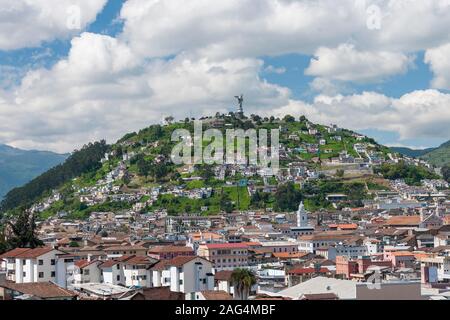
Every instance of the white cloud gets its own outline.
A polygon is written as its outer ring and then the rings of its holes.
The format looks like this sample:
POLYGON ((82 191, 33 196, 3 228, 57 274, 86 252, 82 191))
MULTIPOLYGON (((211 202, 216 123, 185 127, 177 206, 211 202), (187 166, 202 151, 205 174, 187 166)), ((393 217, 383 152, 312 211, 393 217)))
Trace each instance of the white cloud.
POLYGON ((367 82, 375 82, 386 78, 393 75, 406 73, 413 59, 402 53, 398 53, 382 51, 373 52, 369 51, 357 51, 353 45, 343 44, 334 49, 330 48, 322 47, 317 50, 314 57, 311 61, 309 66, 305 71, 305 75, 317 76, 333 80, 367 82))
POLYGON ((41 0, 0 0, 0 50, 9 50, 37 46, 45 41, 49 41, 59 38, 64 38, 75 34, 81 30, 72 29, 72 26, 77 26, 79 20, 81 29, 95 20, 97 15, 101 10, 108 0, 59 0, 55 1, 41 0), (78 12, 73 10, 74 6, 78 6, 80 15, 79 18, 76 16, 78 12))
MULTIPOLYGON (((399 0, 385 1, 380 4, 383 17, 380 30, 368 30, 366 7, 358 7, 355 0, 312 0, 233 0, 212 2, 208 0, 127 0, 121 12, 125 30, 116 38, 88 33, 73 38, 69 55, 49 69, 42 68, 28 72, 19 85, 10 90, 0 90, 0 141, 23 147, 69 151, 89 141, 106 138, 111 142, 127 132, 140 129, 170 114, 181 118, 235 109, 233 95, 245 93, 247 113, 307 114, 314 121, 325 123, 334 122, 353 129, 379 128, 399 132, 402 138, 449 136, 449 96, 434 90, 415 91, 396 100, 371 91, 356 95, 342 95, 347 91, 343 81, 376 81, 405 71, 409 65, 411 52, 440 46, 449 42, 450 16, 447 0, 426 1, 399 0), (321 93, 312 103, 294 100, 289 90, 260 78, 261 71, 283 71, 266 69, 260 57, 287 53, 317 54, 318 60, 313 60, 307 72, 317 77, 310 86, 321 93)), ((15 7, 10 0, 0 11, 0 50, 36 45, 46 40, 73 35, 66 27, 66 7, 75 1, 63 0, 57 2, 21 0, 15 7)), ((106 1, 80 1, 86 13, 84 25, 92 20, 106 1)), ((4 81, 11 83, 9 76, 4 81)))
POLYGON ((59 62, 50 70, 40 69, 28 73, 17 88, 8 95, 0 92, 0 140, 22 148, 44 148, 64 152, 69 151, 89 141, 107 138, 112 143, 125 133, 145 127, 162 119, 162 116, 171 114, 181 119, 191 114, 195 116, 233 109, 233 96, 245 89, 248 111, 288 104, 290 94, 289 90, 266 82, 257 77, 264 65, 262 61, 255 59, 229 59, 221 61, 210 61, 206 58, 200 59, 183 53, 170 60, 158 60, 144 61, 135 56, 125 44, 109 36, 84 33, 72 40, 72 47, 67 59, 59 62))
POLYGON ((336 123, 343 127, 355 130, 374 129, 398 132, 401 140, 423 138, 440 138, 447 139, 450 135, 450 107, 450 94, 442 93, 436 90, 419 90, 404 95, 397 99, 391 98, 379 93, 371 92, 345 96, 341 95, 331 96, 321 95, 316 97, 313 103, 309 104, 299 101, 291 100, 289 104, 273 111, 280 116, 289 113, 296 116, 305 115, 313 121, 321 123, 336 123))
POLYGON ((233 0, 214 2, 207 0, 194 0, 186 1, 181 4, 178 0, 130 0, 125 3, 120 16, 125 22, 125 28, 122 37, 127 40, 135 51, 143 56, 158 57, 175 54, 185 51, 195 52, 210 57, 217 57, 276 55, 287 53, 297 53, 312 54, 321 46, 333 48, 343 43, 352 42, 358 44, 359 50, 398 52, 411 52, 439 45, 449 40, 450 19, 449 0, 393 0, 376 2, 380 9, 380 30, 373 30, 367 27, 368 21, 373 17, 366 11, 372 1, 342 0, 295 1, 291 0, 233 0))
POLYGON ((445 89, 450 90, 450 43, 434 48, 427 50, 425 54, 425 63, 429 64, 431 69, 434 73, 435 77, 432 82, 432 87, 439 89, 445 89))

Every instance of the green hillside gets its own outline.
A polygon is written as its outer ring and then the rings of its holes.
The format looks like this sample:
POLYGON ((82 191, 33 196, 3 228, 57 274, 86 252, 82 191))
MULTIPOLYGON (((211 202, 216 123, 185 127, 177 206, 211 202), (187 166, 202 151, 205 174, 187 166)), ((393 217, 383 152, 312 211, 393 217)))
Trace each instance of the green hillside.
POLYGON ((450 165, 450 141, 448 141, 436 149, 432 150, 432 151, 425 154, 420 157, 421 158, 427 161, 433 165, 437 167, 441 167, 445 165, 450 165))
MULTIPOLYGON (((327 193, 343 193, 349 196, 346 206, 359 207, 367 195, 365 190, 383 188, 383 177, 372 175, 367 176, 367 170, 359 176, 341 170, 339 175, 326 177, 322 174, 320 179, 307 183, 301 189, 299 185, 282 189, 286 181, 273 177, 266 179, 255 173, 250 175, 243 169, 238 170, 227 168, 223 174, 218 173, 220 166, 204 165, 191 166, 174 164, 171 160, 171 153, 175 143, 170 140, 174 129, 185 129, 193 134, 195 124, 189 119, 164 125, 152 125, 137 132, 129 133, 112 145, 107 145, 104 141, 88 145, 72 154, 66 161, 19 188, 11 190, 1 204, 1 211, 7 215, 16 213, 18 209, 29 208, 37 204, 46 209, 37 209, 41 218, 46 218, 63 211, 67 213, 67 219, 85 219, 93 212, 119 212, 134 209, 143 212, 166 210, 169 215, 188 214, 218 214, 222 212, 253 210, 272 208, 286 212, 298 205, 298 201, 303 198, 308 209, 331 208, 332 204, 325 199, 327 193), (59 196, 52 200, 56 191, 59 196), (154 191, 158 196, 152 197, 154 191)), ((233 114, 219 115, 203 118, 203 129, 216 128, 224 133, 228 128, 243 129, 280 129, 281 158, 280 165, 284 168, 293 163, 299 163, 312 171, 329 170, 328 160, 342 156, 346 159, 359 159, 358 163, 371 161, 384 162, 390 159, 391 150, 370 138, 345 129, 312 123, 304 117, 297 119, 287 115, 284 119, 264 118, 254 115, 249 118, 240 119, 233 114)), ((410 166, 384 168, 380 173, 387 179, 410 178, 412 184, 425 175, 410 166)), ((203 140, 203 145, 208 146, 210 141, 203 140)), ((359 167, 357 163, 353 161, 353 167, 359 167)))
POLYGON ((65 160, 68 155, 58 154, 50 152, 40 151, 28 151, 22 150, 5 145, 0 145, 0 200, 9 191, 14 188, 24 184, 51 168, 59 164, 65 160))

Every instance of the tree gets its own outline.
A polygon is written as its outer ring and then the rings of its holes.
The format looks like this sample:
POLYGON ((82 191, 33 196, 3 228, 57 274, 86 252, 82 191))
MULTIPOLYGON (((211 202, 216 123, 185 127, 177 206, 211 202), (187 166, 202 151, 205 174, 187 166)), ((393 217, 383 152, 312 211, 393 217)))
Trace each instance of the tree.
POLYGON ((450 165, 448 165, 444 166, 441 170, 441 172, 443 176, 444 180, 447 180, 445 181, 450 182, 450 165))
POLYGON ((286 115, 283 119, 284 122, 289 122, 287 123, 295 122, 295 118, 294 117, 290 115, 286 115))
POLYGON ((230 213, 232 212, 234 207, 228 194, 224 192, 223 191, 220 200, 220 208, 221 210, 227 212, 225 213, 230 213))
POLYGON ((169 124, 170 124, 174 121, 174 117, 172 116, 167 116, 169 117, 165 117, 165 121, 169 124))
POLYGON ((33 214, 23 211, 19 215, 14 223, 8 221, 8 224, 11 229, 12 235, 7 241, 8 249, 21 248, 34 248, 45 245, 37 236, 36 233, 36 228, 35 217, 33 214))
POLYGON ((69 247, 74 248, 79 247, 79 245, 76 241, 72 241, 69 243, 69 247))
POLYGON ((237 268, 232 272, 231 276, 231 280, 233 284, 234 289, 235 299, 240 300, 247 300, 251 290, 252 286, 256 284, 256 277, 252 271, 245 269, 237 268))
POLYGON ((0 226, 0 254, 1 254, 7 251, 8 247, 5 234, 2 226, 0 226))
POLYGON ((292 182, 284 185, 279 186, 275 195, 276 202, 275 203, 275 207, 276 209, 284 212, 289 211, 293 211, 297 209, 299 204, 303 197, 301 192, 295 188, 295 186, 292 182))
POLYGON ((147 177, 149 175, 151 168, 151 164, 147 161, 146 161, 142 155, 137 156, 139 157, 136 163, 138 171, 138 174, 141 176, 147 177))

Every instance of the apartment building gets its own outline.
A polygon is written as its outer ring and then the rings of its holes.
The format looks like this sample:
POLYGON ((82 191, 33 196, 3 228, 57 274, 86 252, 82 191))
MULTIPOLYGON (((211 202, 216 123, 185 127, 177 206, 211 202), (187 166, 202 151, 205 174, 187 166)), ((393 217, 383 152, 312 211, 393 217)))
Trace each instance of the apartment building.
POLYGON ((213 264, 209 261, 203 258, 195 256, 179 256, 169 260, 164 260, 159 262, 151 268, 152 274, 153 287, 170 287, 170 291, 175 292, 180 292, 188 294, 206 290, 214 290, 214 285, 213 264))
POLYGON ((6 279, 18 283, 46 282, 51 281, 56 281, 56 266, 57 256, 64 253, 50 247, 42 247, 33 249, 27 248, 18 248, 3 254, 0 258, 5 261, 6 273, 6 279))
POLYGON ((168 245, 166 246, 156 246, 152 247, 147 250, 147 255, 155 259, 162 260, 169 260, 174 258, 178 256, 194 256, 194 250, 190 247, 184 246, 180 246, 168 245))
POLYGON ((248 266, 248 245, 244 243, 225 243, 221 244, 215 243, 217 244, 208 244, 200 245, 198 251, 198 255, 212 262, 215 270, 217 271, 228 270, 232 270, 236 268, 248 266))

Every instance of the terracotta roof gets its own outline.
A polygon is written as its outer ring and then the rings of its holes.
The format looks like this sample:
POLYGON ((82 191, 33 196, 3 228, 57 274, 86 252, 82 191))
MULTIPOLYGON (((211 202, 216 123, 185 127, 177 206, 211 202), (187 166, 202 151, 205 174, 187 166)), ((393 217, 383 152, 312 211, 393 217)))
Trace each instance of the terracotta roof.
MULTIPOLYGON (((170 291, 170 287, 158 287, 154 288, 145 288, 137 294, 139 296, 143 298, 143 300, 184 300, 185 298, 183 293, 174 292, 170 291)), ((140 299, 136 296, 136 300, 140 299)))
POLYGON ((173 253, 182 252, 193 252, 193 249, 189 247, 185 246, 175 246, 170 245, 166 246, 157 246, 149 248, 148 251, 150 253, 168 253, 175 252, 173 253))
POLYGON ((74 263, 78 268, 82 269, 96 262, 99 262, 96 260, 89 261, 87 260, 79 260, 74 263))
POLYGON ((19 292, 23 294, 28 294, 36 297, 43 298, 65 298, 76 297, 77 295, 76 293, 62 288, 53 283, 49 282, 24 283, 17 284, 13 282, 8 281, 0 285, 2 287, 19 292))
POLYGON ((135 256, 125 261, 124 264, 129 265, 153 265, 159 261, 157 260, 149 257, 143 256, 135 256))
POLYGON ((234 271, 217 271, 215 275, 215 280, 222 281, 229 281, 231 280, 231 276, 233 272, 234 271))
POLYGON ((354 223, 349 223, 351 224, 332 224, 328 225, 328 227, 333 228, 338 228, 342 230, 354 230, 358 228, 358 225, 354 223))
POLYGON ((43 255, 56 249, 52 248, 53 247, 41 247, 39 248, 30 249, 19 254, 15 256, 16 258, 29 259, 33 259, 43 255))
POLYGON ((148 250, 144 247, 140 246, 124 245, 126 246, 112 246, 104 249, 104 251, 125 251, 142 250, 148 250))
POLYGON ((201 293, 207 301, 208 300, 232 300, 232 296, 226 292, 224 291, 201 291, 201 293))
POLYGON ((0 254, 0 259, 10 258, 14 258, 18 255, 30 250, 32 250, 29 248, 16 248, 12 250, 5 253, 1 255, 0 254))
POLYGON ((418 215, 414 215, 416 216, 395 216, 388 219, 385 224, 386 225, 394 226, 398 225, 402 226, 401 225, 415 226, 420 224, 420 216, 418 215))
POLYGON ((306 256, 307 256, 311 253, 303 252, 277 252, 272 254, 277 258, 282 259, 291 259, 300 258, 306 256))
POLYGON ((171 266, 180 267, 191 261, 195 259, 201 259, 205 261, 209 261, 201 257, 197 256, 178 256, 174 258, 169 260, 164 260, 160 261, 153 266, 151 270, 163 270, 167 267, 171 266))
POLYGON ((222 235, 215 233, 209 232, 205 232, 199 233, 201 232, 198 232, 194 233, 188 234, 190 235, 188 236, 195 240, 208 239, 222 239, 223 237, 222 235))

